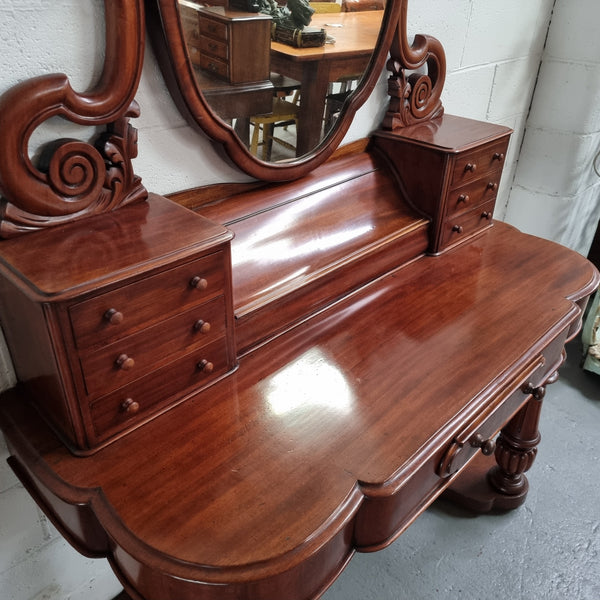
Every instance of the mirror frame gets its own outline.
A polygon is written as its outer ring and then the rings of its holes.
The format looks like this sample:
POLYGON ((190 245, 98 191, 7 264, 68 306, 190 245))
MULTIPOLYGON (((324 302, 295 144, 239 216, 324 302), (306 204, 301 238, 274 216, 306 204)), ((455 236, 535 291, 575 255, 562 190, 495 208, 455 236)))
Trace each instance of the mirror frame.
POLYGON ((377 42, 366 71, 357 89, 349 98, 336 125, 323 139, 313 151, 297 159, 279 163, 265 162, 252 155, 230 126, 220 119, 210 107, 198 86, 186 48, 176 0, 146 0, 146 10, 148 30, 159 65, 175 103, 190 125, 203 132, 214 141, 220 143, 227 157, 248 175, 264 181, 282 181, 296 179, 304 176, 326 160, 341 143, 358 109, 368 99, 380 76, 397 27, 401 23, 400 14, 402 8, 406 8, 406 0, 389 0, 386 5, 377 42))

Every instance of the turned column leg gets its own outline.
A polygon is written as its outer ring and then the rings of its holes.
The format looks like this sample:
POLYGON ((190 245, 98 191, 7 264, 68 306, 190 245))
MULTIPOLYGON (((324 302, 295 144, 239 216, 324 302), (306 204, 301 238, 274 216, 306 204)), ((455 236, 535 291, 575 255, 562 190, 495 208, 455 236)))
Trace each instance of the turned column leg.
POLYGON ((529 487, 525 472, 529 470, 535 459, 537 452, 537 447, 541 438, 538 428, 539 419, 542 403, 545 393, 545 385, 527 390, 532 396, 527 403, 511 420, 502 430, 496 441, 495 457, 497 464, 488 473, 487 479, 492 488, 501 494, 495 502, 495 507, 502 509, 513 509, 521 505, 525 500, 529 487))
MULTIPOLYGON (((445 498, 468 509, 478 512, 488 512, 492 510, 511 510, 524 503, 530 485, 525 474, 533 464, 537 453, 537 447, 541 438, 538 427, 542 403, 545 393, 545 385, 537 387, 529 385, 522 390, 531 396, 529 400, 501 431, 496 441, 495 458, 496 464, 490 468, 489 458, 480 453, 444 494, 445 498)), ((559 373, 555 373, 545 383, 550 384, 557 380, 559 373)))

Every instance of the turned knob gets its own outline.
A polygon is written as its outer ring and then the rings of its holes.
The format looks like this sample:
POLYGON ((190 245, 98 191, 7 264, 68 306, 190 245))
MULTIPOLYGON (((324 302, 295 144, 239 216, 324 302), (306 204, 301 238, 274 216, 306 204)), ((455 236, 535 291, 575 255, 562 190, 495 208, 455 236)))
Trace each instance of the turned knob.
POLYGON ((201 371, 205 373, 212 373, 214 369, 214 367, 213 363, 205 359, 204 359, 197 363, 197 368, 201 371))
POLYGON ((495 191, 497 191, 498 187, 498 183, 494 182, 488 182, 487 187, 487 189, 495 191))
POLYGON ((463 202, 468 203, 470 199, 469 195, 464 194, 460 194, 458 198, 458 202, 463 202))
POLYGON ((504 158, 504 153, 494 153, 493 157, 493 160, 497 160, 500 162, 502 162, 504 158))
POLYGON ((209 332, 211 328, 211 327, 210 323, 205 321, 201 319, 198 319, 194 324, 194 328, 196 331, 204 334, 209 332))
POLYGON ((545 395, 546 389, 544 385, 540 386, 535 386, 530 382, 523 386, 522 392, 527 395, 531 395, 534 399, 539 401, 543 400, 545 395))
POLYGON ((480 448, 482 453, 486 456, 488 456, 494 453, 496 447, 496 443, 494 439, 484 439, 482 435, 478 433, 473 436, 470 441, 470 445, 475 448, 480 448))
POLYGON ((469 171, 473 173, 475 172, 477 167, 476 163, 467 163, 467 165, 465 167, 465 171, 469 171))
POLYGON ((492 213, 488 211, 484 211, 482 214, 482 218, 487 219, 485 220, 490 220, 492 217, 492 213))
POLYGON ((117 325, 121 323, 123 319, 123 314, 115 309, 111 308, 105 312, 103 316, 104 320, 113 325, 117 325))
POLYGON ((208 284, 207 280, 198 276, 194 276, 190 281, 189 283, 190 287, 194 288, 198 290, 204 290, 207 288, 208 284))
POLYGON ((139 403, 130 398, 128 398, 122 402, 120 406, 120 411, 130 414, 134 414, 138 412, 140 407, 139 403))
POLYGON ((452 227, 452 231, 461 234, 463 231, 463 227, 459 225, 455 225, 452 227))
POLYGON ((130 370, 135 366, 135 362, 133 358, 130 357, 126 354, 122 354, 118 356, 115 362, 118 368, 125 371, 130 370))

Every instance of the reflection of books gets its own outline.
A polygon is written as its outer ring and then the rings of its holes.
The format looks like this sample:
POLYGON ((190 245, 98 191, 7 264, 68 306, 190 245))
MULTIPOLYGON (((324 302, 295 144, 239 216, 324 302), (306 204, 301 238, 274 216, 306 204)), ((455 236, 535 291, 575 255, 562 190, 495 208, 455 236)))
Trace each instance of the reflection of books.
POLYGON ((303 29, 299 29, 273 24, 271 32, 271 36, 273 41, 300 48, 305 47, 316 47, 325 45, 327 35, 325 29, 314 27, 306 27, 303 29))
POLYGON ((229 8, 234 9, 250 12, 259 12, 260 8, 258 0, 229 0, 229 8))

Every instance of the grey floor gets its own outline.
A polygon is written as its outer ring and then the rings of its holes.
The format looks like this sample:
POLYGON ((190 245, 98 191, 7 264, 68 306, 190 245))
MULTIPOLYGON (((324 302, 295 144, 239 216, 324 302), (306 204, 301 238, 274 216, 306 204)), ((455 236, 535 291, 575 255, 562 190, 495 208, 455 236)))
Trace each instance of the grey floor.
POLYGON ((567 362, 561 370, 561 379, 547 389, 540 427, 542 438, 536 461, 529 472, 530 490, 526 503, 511 513, 478 516, 459 510, 439 500, 428 510, 388 549, 372 554, 357 554, 340 577, 324 595, 322 600, 405 600, 491 600, 497 598, 516 600, 600 600, 600 376, 579 369, 580 342, 569 343, 567 362))

